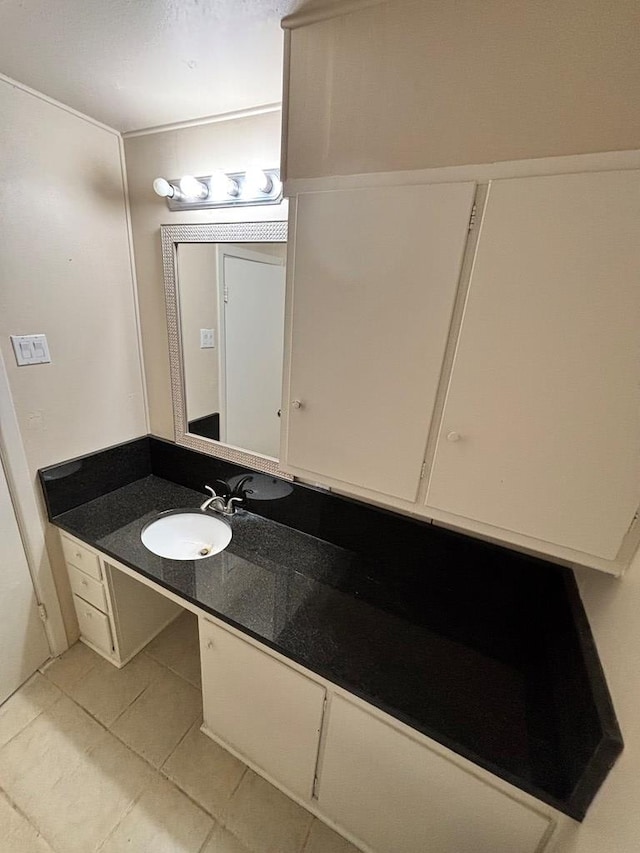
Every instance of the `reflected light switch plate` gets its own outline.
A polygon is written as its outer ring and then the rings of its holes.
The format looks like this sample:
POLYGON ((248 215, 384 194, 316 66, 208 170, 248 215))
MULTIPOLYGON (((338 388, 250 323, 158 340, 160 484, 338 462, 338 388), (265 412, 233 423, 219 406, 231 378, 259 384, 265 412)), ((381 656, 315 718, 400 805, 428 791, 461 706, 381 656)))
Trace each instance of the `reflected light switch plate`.
POLYGON ((200 348, 215 348, 215 338, 214 329, 200 329, 200 348))
POLYGON ((37 334, 35 335, 11 335, 11 340, 18 366, 37 364, 50 363, 51 361, 47 340, 45 334, 37 334))

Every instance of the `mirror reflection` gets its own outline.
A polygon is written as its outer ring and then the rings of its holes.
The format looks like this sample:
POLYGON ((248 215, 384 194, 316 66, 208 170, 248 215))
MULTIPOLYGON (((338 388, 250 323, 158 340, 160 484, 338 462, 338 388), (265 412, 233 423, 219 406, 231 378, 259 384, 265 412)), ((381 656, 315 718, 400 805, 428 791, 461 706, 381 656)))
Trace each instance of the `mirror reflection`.
POLYGON ((177 293, 182 354, 187 427, 189 433, 275 458, 279 455, 283 352, 286 243, 177 243, 177 293))

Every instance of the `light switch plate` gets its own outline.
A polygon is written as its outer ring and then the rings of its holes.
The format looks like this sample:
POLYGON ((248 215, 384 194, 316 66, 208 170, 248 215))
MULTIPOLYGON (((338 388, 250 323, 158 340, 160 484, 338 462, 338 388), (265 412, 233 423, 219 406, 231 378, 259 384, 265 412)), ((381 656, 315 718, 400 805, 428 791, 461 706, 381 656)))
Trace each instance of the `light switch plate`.
POLYGON ((200 348, 215 348, 215 329, 200 329, 200 348))
POLYGON ((51 361, 46 335, 42 334, 37 334, 33 335, 11 335, 11 341, 18 366, 48 363, 52 362, 51 361))

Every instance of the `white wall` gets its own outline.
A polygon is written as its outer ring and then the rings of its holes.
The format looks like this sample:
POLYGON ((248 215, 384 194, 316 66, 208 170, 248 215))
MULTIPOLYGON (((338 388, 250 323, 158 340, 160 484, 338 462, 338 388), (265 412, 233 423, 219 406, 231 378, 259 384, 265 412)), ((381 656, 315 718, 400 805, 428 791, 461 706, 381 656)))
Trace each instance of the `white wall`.
POLYGON ((168 356, 168 343, 159 229, 161 224, 206 223, 286 219, 286 205, 242 208, 236 210, 216 209, 191 212, 170 212, 164 200, 153 194, 152 183, 155 177, 177 178, 184 174, 207 175, 217 168, 227 171, 243 171, 254 160, 266 167, 278 166, 280 157, 280 112, 274 112, 249 117, 125 137, 125 149, 132 219, 151 430, 155 434, 170 439, 174 438, 168 356))
MULTIPOLYGON (((119 135, 4 79, 0 79, 0 215, 2 219, 2 239, 0 243, 0 342, 31 474, 34 479, 38 468, 146 433, 144 398, 125 207, 119 135), (8 335, 46 332, 53 363, 17 368, 8 335)), ((54 536, 50 536, 50 549, 68 631, 73 635, 76 628, 67 581, 54 536)))

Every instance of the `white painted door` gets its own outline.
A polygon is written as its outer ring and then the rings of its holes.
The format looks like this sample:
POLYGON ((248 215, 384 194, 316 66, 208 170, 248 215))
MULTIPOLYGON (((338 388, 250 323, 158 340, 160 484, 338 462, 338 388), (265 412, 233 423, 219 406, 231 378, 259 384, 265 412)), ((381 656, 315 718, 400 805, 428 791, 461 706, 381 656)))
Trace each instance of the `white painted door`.
POLYGON ((311 797, 319 744, 325 694, 324 688, 248 643, 206 620, 199 620, 200 631, 204 725, 207 731, 247 759, 288 790, 306 799, 311 797))
POLYGON ((281 460, 288 471, 322 480, 333 480, 409 501, 415 501, 459 278, 475 190, 474 183, 463 183, 304 193, 297 198, 297 211, 292 216, 292 249, 289 302, 291 319, 286 437, 281 460))
POLYGON ((36 598, 3 467, 0 462, 0 703, 13 692, 51 655, 43 625, 38 614, 36 598))
POLYGON ((550 824, 548 819, 503 794, 472 774, 343 698, 332 696, 323 754, 319 771, 318 802, 322 812, 377 853, 527 853, 537 853, 550 824))
POLYGON ((281 407, 284 333, 285 272, 283 263, 277 258, 237 249, 224 251, 222 258, 224 342, 220 368, 223 373, 222 382, 224 401, 221 407, 221 439, 229 444, 272 457, 278 457, 280 440, 280 418, 278 414, 281 407))
POLYGON ((609 560, 614 559, 637 509, 640 496, 640 397, 638 381, 640 354, 640 172, 625 171, 492 181, 483 219, 427 495, 428 507, 609 560))

